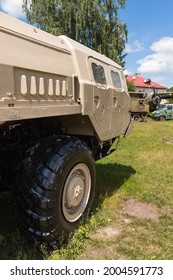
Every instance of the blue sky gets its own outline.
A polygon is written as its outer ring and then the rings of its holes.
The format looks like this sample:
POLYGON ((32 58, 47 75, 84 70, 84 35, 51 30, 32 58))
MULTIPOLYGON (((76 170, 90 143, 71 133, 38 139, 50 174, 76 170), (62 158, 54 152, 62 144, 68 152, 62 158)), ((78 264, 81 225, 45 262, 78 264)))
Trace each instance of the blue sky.
POLYGON ((137 71, 140 75, 146 78, 149 78, 154 81, 168 87, 173 86, 173 0, 127 0, 125 9, 121 11, 119 15, 122 20, 127 23, 128 31, 128 43, 126 47, 126 51, 128 54, 125 59, 126 65, 126 70, 129 75, 133 75, 137 71))
MULTIPOLYGON (((126 65, 126 74, 132 75, 137 72, 142 76, 146 78, 149 78, 153 81, 169 87, 173 86, 173 0, 127 0, 125 9, 121 10, 119 13, 119 17, 122 21, 127 23, 128 33, 128 42, 125 50, 128 54, 125 59, 126 65)), ((25 18, 22 12, 22 0, 0 0, 0 9, 9 14, 21 19, 25 18)))

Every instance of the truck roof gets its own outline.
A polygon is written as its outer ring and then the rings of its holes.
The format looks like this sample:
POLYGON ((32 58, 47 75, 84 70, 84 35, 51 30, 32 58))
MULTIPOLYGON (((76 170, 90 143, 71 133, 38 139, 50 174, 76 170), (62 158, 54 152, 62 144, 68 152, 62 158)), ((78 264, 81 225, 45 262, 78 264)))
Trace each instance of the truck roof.
POLYGON ((112 60, 108 58, 104 55, 97 52, 77 42, 64 35, 58 36, 56 36, 41 30, 31 25, 21 21, 2 12, 0 12, 0 30, 8 32, 13 33, 16 35, 22 36, 28 39, 29 39, 40 42, 40 43, 48 45, 55 48, 61 49, 64 51, 69 52, 74 54, 79 52, 84 54, 84 56, 93 57, 105 63, 113 66, 119 69, 122 69, 121 66, 112 60))
POLYGON ((41 30, 27 23, 10 16, 2 12, 0 12, 0 31, 3 31, 12 33, 16 35, 22 36, 28 39, 31 39, 35 41, 39 41, 41 43, 48 45, 50 45, 55 48, 59 48, 70 52, 70 51, 69 47, 64 44, 62 44, 61 39, 51 34, 41 30))
POLYGON ((106 63, 107 64, 111 65, 119 69, 122 69, 122 67, 118 64, 104 55, 97 52, 87 47, 72 39, 64 35, 60 35, 62 36, 58 36, 58 38, 62 38, 66 43, 70 49, 72 51, 76 52, 80 52, 87 56, 95 58, 101 61, 106 63))

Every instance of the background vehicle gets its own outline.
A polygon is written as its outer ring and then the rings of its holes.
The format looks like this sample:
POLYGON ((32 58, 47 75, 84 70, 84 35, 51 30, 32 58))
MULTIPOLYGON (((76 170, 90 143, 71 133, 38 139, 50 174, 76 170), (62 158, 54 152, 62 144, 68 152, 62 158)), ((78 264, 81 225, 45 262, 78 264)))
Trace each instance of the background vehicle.
POLYGON ((152 113, 152 117, 157 120, 166 120, 173 119, 173 104, 167 104, 163 106, 156 110, 152 113))
POLYGON ((56 37, 27 24, 0 13, 0 145, 0 183, 1 189, 11 188, 15 193, 15 199, 18 219, 21 230, 31 239, 48 244, 53 244, 60 238, 67 235, 76 228, 87 216, 93 201, 95 190, 95 160, 108 155, 111 151, 111 146, 115 139, 121 135, 126 136, 131 130, 130 101, 122 68, 116 63, 102 55, 76 42, 65 36, 56 37))
POLYGON ((146 101, 146 97, 145 93, 137 92, 130 92, 131 102, 131 114, 133 121, 143 121, 147 116, 149 112, 149 106, 146 101))
POLYGON ((166 100, 173 98, 171 93, 158 94, 156 93, 154 87, 153 90, 153 94, 148 94, 144 92, 129 92, 131 99, 131 115, 133 120, 136 121, 142 121, 147 117, 149 113, 154 111, 159 108, 161 103, 163 99, 166 100))

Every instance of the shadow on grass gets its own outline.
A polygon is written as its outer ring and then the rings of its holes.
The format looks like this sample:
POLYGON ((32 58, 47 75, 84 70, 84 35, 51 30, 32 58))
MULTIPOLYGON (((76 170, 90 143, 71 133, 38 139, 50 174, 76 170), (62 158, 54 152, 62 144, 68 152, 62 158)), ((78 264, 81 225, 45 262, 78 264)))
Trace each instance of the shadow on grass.
POLYGON ((105 197, 109 197, 113 195, 119 188, 123 186, 124 182, 128 180, 131 176, 135 174, 136 172, 131 166, 127 166, 119 164, 109 164, 111 163, 105 164, 97 163, 96 168, 97 177, 96 182, 96 201, 94 207, 95 208, 97 208, 103 201, 105 197))
POLYGON ((1 204, 0 211, 0 260, 24 260, 31 259, 29 260, 39 259, 43 259, 42 254, 42 252, 40 252, 38 247, 36 248, 34 244, 28 243, 20 233, 15 223, 14 213, 12 193, 10 192, 3 192, 1 193, 0 194, 0 206, 1 204))

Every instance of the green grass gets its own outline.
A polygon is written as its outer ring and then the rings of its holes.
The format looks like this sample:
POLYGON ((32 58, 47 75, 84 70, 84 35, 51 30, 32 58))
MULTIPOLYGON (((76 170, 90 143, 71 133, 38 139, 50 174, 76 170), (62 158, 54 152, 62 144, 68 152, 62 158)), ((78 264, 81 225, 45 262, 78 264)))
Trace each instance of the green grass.
POLYGON ((125 138, 121 138, 117 151, 96 163, 97 177, 97 193, 91 217, 85 225, 81 226, 69 240, 67 244, 63 245, 59 248, 51 251, 41 246, 37 248, 25 241, 16 228, 15 225, 10 223, 10 212, 6 210, 7 205, 10 204, 11 195, 0 195, 1 210, 0 217, 3 225, 0 231, 0 258, 3 259, 103 259, 173 259, 173 174, 172 170, 173 164, 173 121, 157 122, 149 119, 145 122, 141 123, 135 123, 132 134, 125 138), (159 221, 148 219, 141 219, 128 215, 124 210, 124 202, 131 198, 138 201, 152 204, 160 209, 161 215, 159 221), (109 239, 98 238, 96 234, 98 229, 103 229, 109 227, 117 230, 119 233, 109 239))

